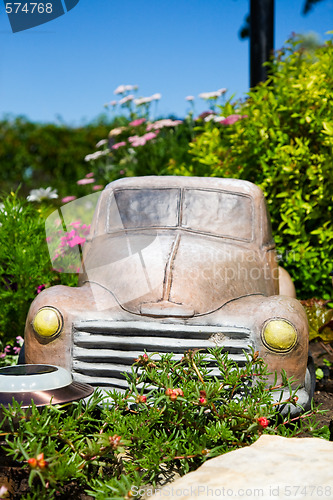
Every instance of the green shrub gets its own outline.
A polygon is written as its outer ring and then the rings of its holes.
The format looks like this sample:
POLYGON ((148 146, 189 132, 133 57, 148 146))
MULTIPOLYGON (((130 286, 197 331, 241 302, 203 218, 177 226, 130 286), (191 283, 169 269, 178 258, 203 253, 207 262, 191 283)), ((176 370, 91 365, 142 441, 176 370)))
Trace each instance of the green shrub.
MULTIPOLYGON (((205 353, 187 351, 180 361, 171 354, 160 356, 142 354, 134 363, 125 393, 110 392, 110 402, 102 404, 103 398, 97 392, 87 405, 80 401, 69 406, 48 406, 39 411, 33 405, 30 414, 15 403, 8 409, 3 409, 2 434, 7 443, 2 448, 2 452, 13 458, 16 465, 26 471, 26 476, 18 475, 22 479, 29 477, 28 486, 19 498, 39 500, 57 498, 56 494, 67 494, 67 498, 73 498, 75 490, 85 490, 97 500, 140 497, 140 486, 161 484, 176 472, 182 475, 196 468, 209 458, 251 444, 263 433, 294 436, 306 431, 328 438, 328 427, 315 431, 315 409, 290 423, 290 418, 281 419, 272 400, 274 390, 280 392, 283 387, 288 388, 289 383, 284 376, 284 384, 276 388, 267 386, 267 367, 257 353, 248 356, 246 366, 240 367, 218 348, 205 353), (220 377, 215 379, 209 374, 211 361, 219 367, 220 377)), ((290 389, 289 401, 296 405, 295 394, 290 389)))
POLYGON ((267 81, 251 90, 246 101, 239 103, 227 102, 221 109, 221 114, 228 119, 218 125, 208 122, 196 128, 197 137, 189 146, 193 158, 190 165, 185 164, 170 167, 168 172, 184 175, 234 177, 252 181, 262 188, 267 199, 272 220, 273 231, 283 266, 292 274, 300 298, 307 298, 315 295, 328 299, 332 292, 328 274, 332 268, 333 256, 333 178, 332 174, 333 152, 333 46, 331 40, 314 51, 308 52, 299 46, 299 41, 291 41, 286 49, 281 50, 269 65, 270 76, 267 81))
MULTIPOLYGON (((102 117, 95 122, 83 126, 73 127, 62 124, 46 124, 32 123, 23 117, 7 118, 0 120, 0 162, 1 166, 0 179, 1 192, 15 191, 21 185, 20 195, 28 195, 31 189, 50 186, 58 190, 60 196, 74 195, 81 196, 87 193, 75 182, 86 175, 88 166, 84 160, 85 155, 89 153, 101 136, 107 134, 113 121, 106 121, 102 117)), ((115 123, 122 123, 122 119, 115 119, 115 123)))
POLYGON ((16 193, 12 192, 9 196, 3 199, 0 208, 0 302, 1 306, 0 325, 0 352, 8 342, 12 344, 17 335, 23 337, 25 323, 28 310, 32 301, 38 293, 38 286, 46 287, 59 283, 74 285, 77 281, 76 275, 55 273, 52 267, 45 237, 45 222, 44 217, 52 208, 48 205, 39 204, 36 206, 20 198, 16 193))

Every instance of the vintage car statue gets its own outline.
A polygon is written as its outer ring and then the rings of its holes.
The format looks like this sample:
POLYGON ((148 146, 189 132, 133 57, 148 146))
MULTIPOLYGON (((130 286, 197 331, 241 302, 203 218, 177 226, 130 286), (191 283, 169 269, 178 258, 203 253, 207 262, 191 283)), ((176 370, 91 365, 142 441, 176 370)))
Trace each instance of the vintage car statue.
POLYGON ((258 351, 274 376, 275 371, 280 375, 282 370, 294 378, 294 386, 300 386, 298 393, 299 402, 305 409, 309 406, 313 389, 313 379, 308 368, 308 323, 303 307, 295 298, 293 285, 287 272, 278 268, 274 243, 264 196, 260 189, 250 182, 233 179, 160 176, 119 179, 109 184, 99 197, 89 236, 84 246, 82 266, 78 287, 55 286, 42 291, 32 303, 26 323, 25 340, 26 363, 54 364, 71 371, 75 380, 106 389, 123 389, 127 386, 123 372, 129 371, 134 359, 145 352, 174 353, 180 357, 185 350, 221 346, 239 363, 245 363, 245 352, 258 351))

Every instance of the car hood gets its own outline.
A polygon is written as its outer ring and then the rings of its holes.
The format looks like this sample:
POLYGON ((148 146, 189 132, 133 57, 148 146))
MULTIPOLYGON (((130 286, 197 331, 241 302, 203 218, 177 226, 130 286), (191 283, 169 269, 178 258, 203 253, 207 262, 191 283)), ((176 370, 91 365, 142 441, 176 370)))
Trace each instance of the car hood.
POLYGON ((219 237, 215 237, 178 230, 167 231, 119 233, 115 235, 105 235, 95 239, 85 247, 82 282, 96 283, 112 293, 121 307, 131 313, 152 316, 171 316, 188 317, 209 313, 229 302, 240 297, 256 294, 268 295, 272 294, 272 279, 260 257, 259 252, 248 242, 229 241, 219 237))

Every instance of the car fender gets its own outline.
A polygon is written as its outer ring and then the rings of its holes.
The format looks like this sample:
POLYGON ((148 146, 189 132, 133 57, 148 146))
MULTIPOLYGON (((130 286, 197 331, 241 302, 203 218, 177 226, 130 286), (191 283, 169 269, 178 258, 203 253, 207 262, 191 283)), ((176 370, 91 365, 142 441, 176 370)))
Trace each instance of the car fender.
POLYGON ((259 354, 267 365, 271 374, 269 378, 270 382, 274 381, 275 373, 276 372, 279 384, 281 381, 281 371, 284 369, 288 377, 292 377, 294 381, 291 386, 304 385, 308 356, 308 323, 305 311, 299 301, 291 297, 278 295, 267 297, 257 295, 245 297, 232 301, 211 315, 209 319, 210 324, 230 325, 235 324, 241 325, 251 330, 251 338, 252 346, 259 354), (267 347, 263 341, 262 335, 265 325, 269 321, 275 319, 280 319, 285 320, 290 323, 295 327, 297 334, 297 339, 294 347, 287 352, 277 352, 267 347))
POLYGON ((80 287, 71 287, 60 285, 55 286, 45 289, 35 298, 30 307, 26 321, 25 332, 25 362, 35 364, 50 364, 63 367, 71 372, 72 369, 72 325, 74 320, 84 316, 86 319, 89 315, 95 318, 99 315, 105 315, 105 311, 110 311, 118 307, 111 293, 95 284, 86 284, 80 287), (52 337, 44 337, 35 332, 33 325, 34 319, 39 310, 46 307, 54 309, 59 313, 62 323, 62 327, 60 332, 52 337))
POLYGON ((278 267, 279 271, 279 294, 281 295, 285 295, 291 297, 296 298, 296 292, 294 284, 289 274, 285 269, 280 266, 278 267))

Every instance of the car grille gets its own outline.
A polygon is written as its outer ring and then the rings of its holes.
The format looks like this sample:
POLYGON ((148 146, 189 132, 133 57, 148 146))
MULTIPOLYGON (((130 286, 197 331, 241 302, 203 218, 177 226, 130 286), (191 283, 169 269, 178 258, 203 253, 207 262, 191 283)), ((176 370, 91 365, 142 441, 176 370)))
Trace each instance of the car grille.
MULTIPOLYGON (((104 390, 125 390, 128 385, 124 373, 131 373, 131 366, 137 358, 145 352, 149 354, 156 352, 160 354, 174 352, 174 359, 180 359, 185 351, 192 349, 204 349, 220 346, 229 353, 230 358, 241 364, 245 363, 246 357, 243 351, 247 352, 251 350, 250 330, 246 328, 235 327, 201 326, 144 322, 133 322, 107 321, 84 321, 76 322, 73 326, 73 374, 74 380, 86 383, 104 390)), ((211 376, 218 376, 219 370, 212 365, 211 370, 211 376)))

